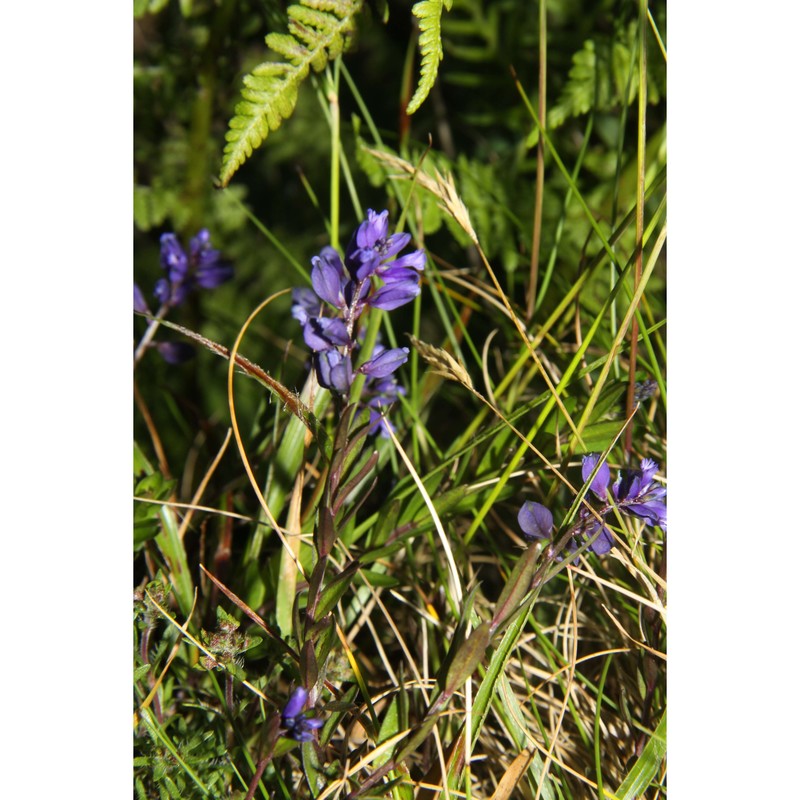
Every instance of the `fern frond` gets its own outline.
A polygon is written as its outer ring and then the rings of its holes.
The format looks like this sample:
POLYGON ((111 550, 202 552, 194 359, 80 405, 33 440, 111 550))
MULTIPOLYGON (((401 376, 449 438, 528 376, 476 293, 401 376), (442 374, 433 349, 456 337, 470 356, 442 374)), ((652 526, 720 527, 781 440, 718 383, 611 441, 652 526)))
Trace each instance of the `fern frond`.
POLYGON ((342 53, 354 26, 354 18, 361 9, 363 0, 300 0, 300 4, 288 7, 288 33, 269 33, 265 40, 267 45, 281 60, 262 63, 243 79, 242 100, 235 106, 235 114, 229 124, 220 175, 221 185, 226 186, 236 171, 262 143, 270 131, 274 131, 293 113, 299 88, 311 68, 318 73, 328 62, 342 53))
MULTIPOLYGON (((557 103, 551 106, 547 119, 548 129, 552 130, 562 125, 567 119, 585 114, 591 109, 606 111, 615 107, 633 103, 637 95, 638 71, 635 50, 635 32, 634 23, 627 29, 615 34, 615 40, 609 45, 605 42, 596 43, 592 40, 586 40, 581 49, 573 55, 567 82, 562 91, 557 103)), ((648 71, 648 97, 651 102, 657 102, 663 92, 657 73, 652 74, 648 71)))
POLYGON ((452 0, 422 0, 412 7, 412 14, 418 18, 420 30, 419 45, 422 57, 419 82, 414 94, 407 107, 407 113, 412 114, 418 109, 427 97, 434 84, 438 71, 439 64, 443 57, 441 29, 441 19, 444 7, 449 12, 452 6, 452 0))

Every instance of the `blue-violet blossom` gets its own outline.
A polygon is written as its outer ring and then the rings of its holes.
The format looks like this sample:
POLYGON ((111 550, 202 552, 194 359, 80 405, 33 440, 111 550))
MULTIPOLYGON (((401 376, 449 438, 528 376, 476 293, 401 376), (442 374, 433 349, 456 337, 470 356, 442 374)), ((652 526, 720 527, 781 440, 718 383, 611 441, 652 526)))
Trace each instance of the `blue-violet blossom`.
POLYGON ((302 687, 297 687, 290 696, 281 714, 281 724, 287 732, 287 736, 299 742, 305 742, 312 741, 314 737, 314 731, 320 729, 324 723, 322 719, 311 716, 302 712, 308 697, 308 691, 302 687))
MULTIPOLYGON (((161 236, 160 262, 167 275, 157 281, 153 293, 161 306, 151 327, 137 350, 137 358, 147 347, 158 323, 170 309, 182 304, 195 287, 213 289, 233 277, 233 267, 221 258, 220 252, 211 247, 209 231, 203 229, 189 241, 189 253, 184 250, 174 233, 166 233, 161 236)), ((167 363, 178 364, 192 357, 194 350, 188 343, 174 342, 160 342, 155 345, 167 363)), ((138 285, 134 282, 134 310, 140 313, 151 314, 143 293, 138 285)))
POLYGON ((167 271, 167 277, 160 279, 155 286, 154 293, 159 302, 173 306, 181 305, 195 287, 208 289, 215 288, 233 277, 233 267, 221 259, 220 251, 211 248, 209 230, 203 229, 190 240, 188 254, 183 248, 174 233, 166 233, 161 236, 161 267, 167 271))
MULTIPOLYGON (((577 550, 579 545, 593 539, 589 548, 599 556, 610 551, 614 543, 613 535, 608 527, 601 521, 615 508, 622 512, 642 519, 646 524, 666 529, 666 488, 653 480, 659 466, 653 460, 646 458, 641 461, 639 469, 622 469, 616 480, 609 486, 611 479, 610 470, 605 461, 600 465, 589 487, 590 491, 601 503, 601 507, 591 510, 584 506, 580 510, 578 520, 573 527, 573 537, 566 548, 571 552, 577 550)), ((553 530, 553 515, 544 505, 531 501, 526 501, 518 513, 518 523, 528 538, 550 538, 553 530)), ((582 477, 584 482, 588 481, 597 466, 599 454, 587 454, 582 459, 582 477)))
POLYGON ((381 415, 404 392, 391 375, 408 359, 409 348, 405 347, 388 349, 379 344, 375 345, 371 358, 357 368, 353 366, 361 343, 358 326, 360 316, 368 308, 393 310, 413 300, 420 292, 420 272, 424 269, 426 257, 422 249, 397 257, 412 239, 409 233, 388 234, 388 211, 377 213, 369 208, 366 220, 359 225, 345 252, 344 262, 334 247, 326 246, 312 260, 311 280, 313 289, 299 288, 293 290, 292 316, 302 325, 304 341, 312 352, 312 363, 320 385, 342 396, 346 396, 357 373, 362 373, 367 379, 364 389, 365 402, 370 410, 371 433, 379 430, 386 437, 390 426, 381 415), (372 277, 381 279, 383 285, 373 285, 372 277))

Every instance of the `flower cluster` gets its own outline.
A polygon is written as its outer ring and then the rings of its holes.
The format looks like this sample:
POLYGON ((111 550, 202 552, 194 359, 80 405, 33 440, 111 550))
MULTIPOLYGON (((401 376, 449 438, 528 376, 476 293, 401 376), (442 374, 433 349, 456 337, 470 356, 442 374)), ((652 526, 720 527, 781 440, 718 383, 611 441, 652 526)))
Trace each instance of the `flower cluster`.
MULTIPOLYGON (((182 304, 191 292, 197 287, 208 289, 215 288, 233 277, 233 267, 221 259, 220 251, 211 248, 209 231, 203 229, 190 240, 188 254, 182 247, 174 233, 166 233, 161 236, 160 260, 162 268, 166 270, 167 276, 158 280, 152 293, 162 306, 175 307, 182 304)), ((149 313, 144 296, 138 285, 134 284, 134 309, 140 312, 149 313)))
POLYGON ((232 266, 221 259, 220 252, 211 247, 209 231, 203 229, 190 240, 188 255, 183 249, 174 234, 168 233, 161 236, 161 265, 167 272, 167 277, 159 280, 154 289, 155 296, 162 304, 166 303, 173 307, 181 304, 195 287, 208 289, 215 288, 230 279, 233 275, 232 266))
POLYGON ((302 712, 308 697, 307 689, 298 686, 290 696, 281 714, 281 724, 286 731, 288 737, 300 742, 312 741, 314 737, 313 732, 321 728, 324 723, 322 719, 311 716, 302 712))
MULTIPOLYGON (((161 320, 171 308, 181 305, 195 288, 213 289, 233 277, 233 267, 222 259, 219 251, 211 248, 209 230, 203 229, 189 241, 189 253, 185 251, 174 233, 166 233, 161 236, 160 262, 167 275, 156 282, 153 293, 160 306, 155 318, 161 320)), ((155 346, 167 362, 177 364, 192 356, 194 351, 189 344, 181 342, 159 342, 155 346)), ((134 310, 141 313, 151 314, 143 293, 138 285, 134 283, 134 310)))
MULTIPOLYGON (((590 491, 601 503, 601 507, 591 510, 584 506, 580 511, 568 548, 573 553, 580 544, 593 539, 589 549, 599 555, 609 552, 614 542, 612 533, 602 520, 615 508, 624 513, 643 519, 648 524, 666 529, 666 488, 653 480, 659 466, 653 460, 646 458, 641 461, 639 469, 629 469, 621 470, 616 480, 609 486, 611 479, 610 470, 605 461, 601 464, 590 485, 590 491)), ((553 516, 549 509, 541 504, 526 500, 518 514, 518 522, 524 533, 531 538, 550 538, 553 528, 553 516)), ((596 453, 583 456, 582 475, 584 482, 588 481, 597 465, 599 457, 596 453)))
POLYGON ((357 368, 353 366, 360 345, 358 320, 367 308, 393 310, 413 300, 420 292, 420 274, 425 264, 425 253, 419 250, 397 257, 412 239, 408 233, 388 234, 388 211, 377 213, 370 209, 366 220, 361 223, 349 243, 343 261, 335 249, 327 245, 312 261, 311 277, 313 289, 303 288, 293 290, 292 316, 302 325, 304 341, 313 353, 312 361, 320 385, 342 396, 347 396, 357 373, 365 375, 368 381, 365 391, 374 431, 382 426, 381 412, 404 392, 391 375, 407 360, 409 349, 405 347, 388 349, 379 344, 375 346, 371 358, 357 368), (381 279, 382 285, 373 284, 372 277, 381 279))

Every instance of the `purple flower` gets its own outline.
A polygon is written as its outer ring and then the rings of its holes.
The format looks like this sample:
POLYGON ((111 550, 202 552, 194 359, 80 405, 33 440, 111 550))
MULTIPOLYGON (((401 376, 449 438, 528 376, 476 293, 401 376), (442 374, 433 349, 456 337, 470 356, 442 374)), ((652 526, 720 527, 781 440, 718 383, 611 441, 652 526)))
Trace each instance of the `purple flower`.
POLYGON ((314 354, 314 362, 319 382, 323 387, 345 395, 349 390, 354 378, 351 356, 342 354, 337 350, 332 348, 314 354))
MULTIPOLYGON (((605 501, 607 498, 607 489, 610 478, 610 470, 606 462, 603 462, 593 480, 590 489, 600 500, 605 501)), ((597 463, 599 456, 596 454, 588 454, 583 457, 582 462, 582 476, 584 483, 588 480, 597 463)))
MULTIPOLYGON (((651 459, 645 458, 640 463, 640 469, 622 469, 611 487, 614 503, 621 511, 641 518, 648 524, 666 528, 666 489, 653 480, 659 465, 651 459)), ((605 463, 600 469, 593 482, 591 488, 595 495, 604 502, 608 502, 607 491, 611 473, 605 463)), ((589 454, 583 457, 582 475, 585 482, 599 459, 597 454, 589 454)), ((609 505, 600 511, 601 516, 612 509, 609 505)))
POLYGON ((394 372, 403 364, 408 360, 409 348, 404 347, 387 350, 382 348, 378 351, 377 345, 374 350, 373 358, 361 365, 359 371, 372 378, 385 378, 394 372))
POLYGON ((385 310, 393 310, 409 302, 421 292, 419 284, 402 281, 387 284, 376 291, 368 298, 367 303, 372 307, 379 308, 385 310))
MULTIPOLYGON (((194 356, 194 349, 186 343, 172 342, 159 342, 154 344, 151 340, 155 329, 170 309, 180 305, 196 287, 212 289, 233 277, 233 267, 222 260, 219 252, 211 247, 209 233, 205 228, 189 241, 189 253, 185 251, 174 233, 164 233, 160 239, 160 264, 167 274, 156 282, 153 293, 160 306, 144 338, 135 352, 134 357, 137 362, 148 346, 155 346, 165 360, 172 365, 181 363, 194 356)), ((150 313, 141 289, 134 282, 134 310, 140 313, 150 313)))
POLYGON ((140 313, 150 313, 149 309, 143 294, 139 286, 134 282, 134 310, 140 313))
POLYGON ((313 740, 315 731, 321 728, 324 723, 322 719, 310 716, 302 711, 309 695, 304 687, 297 687, 290 696, 281 714, 281 724, 287 732, 287 736, 299 742, 308 742, 313 740))
MULTIPOLYGON (((550 538, 554 528, 552 512, 542 504, 531 501, 526 501, 518 513, 518 522, 527 538, 550 538)), ((599 537, 590 545, 590 549, 599 555, 603 554, 609 551, 613 543, 613 539, 608 529, 604 528, 599 537)), ((584 538, 588 539, 596 533, 600 525, 595 525, 593 529, 585 529, 582 522, 580 529, 576 531, 576 535, 580 534, 584 538)), ((577 551, 578 543, 573 539, 568 542, 567 549, 571 552, 577 551)), ((558 561, 562 557, 558 556, 558 561)))
POLYGON ((335 346, 347 346, 351 340, 345 324, 340 318, 313 317, 308 319, 303 329, 304 340, 307 346, 314 351, 327 350, 335 346))
POLYGON ((174 283, 178 282, 184 278, 188 271, 188 258, 174 233, 164 233, 160 239, 161 249, 160 253, 161 265, 167 271, 169 281, 174 283))
MULTIPOLYGON (((614 545, 614 535, 605 522, 606 516, 616 508, 621 512, 641 518, 648 524, 666 528, 666 489, 655 482, 654 478, 659 466, 650 459, 643 459, 638 470, 629 469, 621 471, 609 494, 610 470, 606 463, 601 464, 589 488, 602 504, 600 508, 591 509, 585 506, 580 509, 577 520, 571 530, 573 536, 566 548, 574 553, 580 542, 591 542, 590 549, 597 555, 607 554, 614 545)), ((534 538, 549 538, 553 529, 553 516, 547 508, 535 502, 526 501, 518 513, 518 522, 526 536, 534 538)), ((589 480, 599 461, 599 454, 586 454, 582 461, 582 476, 584 483, 589 480)))
POLYGON ((658 469, 658 464, 650 459, 646 458, 641 461, 639 470, 627 470, 622 472, 612 487, 612 491, 621 509, 642 519, 647 523, 666 529, 666 488, 655 482, 653 478, 658 469))
POLYGON ((195 356, 195 349, 190 344, 183 342, 163 341, 156 344, 156 348, 166 362, 173 365, 177 365, 186 362, 195 356))
POLYGON ((233 274, 233 267, 221 259, 220 253, 211 247, 209 231, 203 229, 189 242, 189 255, 184 251, 174 233, 166 233, 161 236, 161 250, 160 257, 162 268, 166 270, 168 276, 159 280, 155 287, 154 294, 160 303, 175 306, 181 305, 196 286, 207 289, 215 288, 231 278, 233 274))
POLYGON ((233 277, 233 268, 229 263, 222 261, 220 252, 212 248, 210 244, 210 235, 207 229, 202 229, 190 242, 190 270, 192 271, 198 285, 207 289, 215 288, 233 277))
MULTIPOLYGON (((293 289, 292 316, 302 324, 304 341, 313 352, 312 363, 321 386, 341 395, 348 395, 355 376, 353 366, 362 345, 359 317, 370 307, 390 311, 409 302, 420 293, 420 273, 425 264, 425 254, 420 249, 395 259, 411 240, 410 233, 389 234, 388 210, 378 213, 369 208, 366 219, 358 226, 342 259, 334 248, 326 245, 312 260, 311 280, 313 289, 293 289), (381 279, 381 286, 373 285, 372 275, 381 279)), ((378 344, 369 358, 357 371, 366 377, 363 387, 362 402, 370 411, 370 431, 387 435, 392 428, 381 414, 404 392, 391 375, 408 359, 408 347, 387 349, 378 344)))
POLYGON ((530 538, 549 538, 553 529, 553 517, 551 512, 543 505, 539 503, 531 501, 526 501, 523 505, 518 513, 518 522, 525 535, 530 538))
POLYGON ((608 527, 600 523, 593 518, 582 531, 582 538, 589 540, 593 538, 599 531, 599 535, 594 540, 589 548, 598 555, 602 555, 610 551, 614 544, 614 540, 613 535, 608 527))
POLYGON ((319 255, 312 258, 312 270, 311 277, 314 290, 321 299, 340 309, 344 307, 346 302, 345 295, 345 289, 348 282, 346 278, 341 260, 337 252, 332 247, 328 246, 321 251, 319 255))
POLYGON ((388 236, 388 211, 385 210, 379 214, 369 208, 367 220, 361 223, 347 249, 345 261, 352 276, 357 281, 364 280, 374 274, 381 264, 399 252, 407 245, 411 238, 409 233, 399 233, 388 236))
POLYGON ((312 289, 304 287, 292 289, 292 303, 291 314, 296 319, 304 326, 311 317, 318 317, 322 307, 320 298, 312 289))

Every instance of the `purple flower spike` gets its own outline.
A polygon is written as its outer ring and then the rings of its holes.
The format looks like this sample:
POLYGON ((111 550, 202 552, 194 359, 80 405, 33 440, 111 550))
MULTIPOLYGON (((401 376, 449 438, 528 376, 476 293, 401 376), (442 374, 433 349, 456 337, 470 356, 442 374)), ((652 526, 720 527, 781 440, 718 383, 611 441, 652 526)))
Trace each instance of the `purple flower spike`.
POLYGON ((401 347, 382 351, 360 367, 359 371, 372 378, 386 378, 394 372, 403 364, 408 360, 409 348, 405 347, 401 347))
MULTIPOLYGON (((610 469, 605 461, 599 469, 590 487, 591 491, 601 500, 605 501, 607 496, 607 490, 610 479, 610 469)), ((594 469, 599 458, 598 454, 588 454, 583 457, 582 464, 582 477, 584 482, 586 482, 594 469)))
POLYGON ((526 501, 518 513, 518 522, 525 535, 530 538, 549 538, 553 528, 553 517, 551 512, 543 505, 532 501, 526 501))
POLYGON ((160 242, 161 246, 160 257, 162 267, 167 271, 167 277, 159 280, 154 291, 155 296, 162 304, 167 303, 172 307, 181 305, 194 288, 213 289, 233 277, 233 266, 222 260, 219 252, 211 247, 209 232, 204 228, 190 240, 188 256, 174 233, 166 233, 161 236, 160 242))
MULTIPOLYGON (((342 259, 334 248, 326 246, 312 260, 311 280, 314 288, 293 290, 292 316, 302 324, 305 344, 314 352, 312 362, 320 385, 346 398, 355 377, 353 366, 363 345, 364 326, 358 320, 370 307, 390 311, 412 301, 420 292, 420 272, 425 266, 425 253, 420 250, 395 258, 412 240, 409 233, 389 234, 388 210, 378 213, 371 209, 354 233, 342 259), (378 283, 371 280, 373 275, 381 279, 378 283)), ((370 411, 370 433, 380 432, 385 436, 394 428, 382 415, 404 392, 391 375, 408 359, 409 349, 404 347, 389 349, 376 345, 371 357, 357 371, 366 378, 361 396, 361 407, 370 411)))

